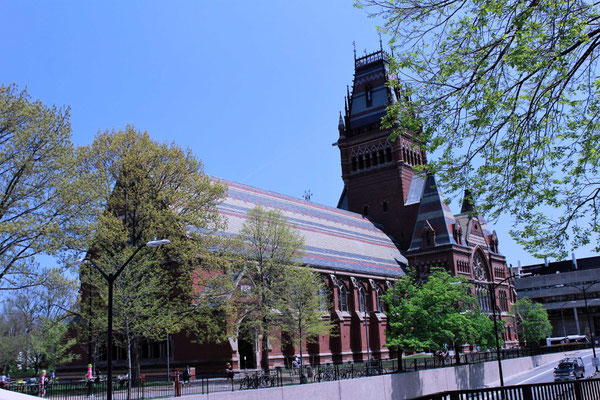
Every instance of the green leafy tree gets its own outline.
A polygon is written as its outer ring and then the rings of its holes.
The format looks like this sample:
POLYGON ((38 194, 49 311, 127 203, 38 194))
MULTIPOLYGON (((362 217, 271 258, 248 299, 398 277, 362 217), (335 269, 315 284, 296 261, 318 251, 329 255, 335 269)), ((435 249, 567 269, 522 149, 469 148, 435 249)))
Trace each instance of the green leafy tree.
POLYGON ((45 277, 43 284, 20 289, 19 291, 7 293, 2 302, 3 316, 0 320, 0 334, 2 338, 0 346, 0 367, 5 370, 16 367, 17 363, 21 364, 24 369, 33 368, 37 373, 41 369, 55 367, 75 359, 71 349, 76 342, 75 338, 70 338, 67 333, 68 327, 67 322, 68 318, 73 316, 72 310, 74 306, 76 295, 75 281, 62 277, 62 269, 55 269, 45 277))
POLYGON ((401 358, 403 352, 443 350, 449 343, 454 343, 458 361, 460 346, 466 343, 488 347, 494 336, 492 321, 485 315, 481 314, 474 297, 469 294, 469 286, 463 278, 453 277, 441 268, 432 268, 429 276, 424 279, 417 279, 414 273, 408 274, 397 281, 393 289, 385 294, 384 299, 390 308, 387 312, 389 328, 387 336, 387 346, 397 346, 399 355, 399 366, 402 366, 401 358))
POLYGON ((70 136, 69 108, 48 107, 40 101, 31 99, 26 91, 19 91, 16 86, 0 86, 0 290, 17 289, 43 283, 47 274, 35 263, 35 256, 44 253, 52 254, 64 247, 80 202, 75 192, 69 189, 73 181, 72 168, 73 151, 70 136))
MULTIPOLYGON (((205 328, 213 323, 213 319, 198 321, 199 316, 209 317, 215 314, 203 312, 210 305, 204 304, 199 292, 205 284, 206 275, 202 265, 209 265, 216 271, 219 267, 219 259, 210 255, 219 244, 214 232, 221 229, 223 222, 215 206, 223 197, 224 187, 211 181, 203 172, 202 164, 191 153, 176 146, 158 143, 152 140, 146 132, 139 132, 129 125, 124 131, 99 133, 91 145, 78 149, 79 173, 90 181, 90 214, 104 210, 95 221, 93 241, 87 257, 108 273, 116 272, 137 250, 141 249, 114 283, 114 326, 115 337, 126 351, 130 376, 140 376, 140 345, 147 340, 163 341, 167 335, 198 327, 201 322, 205 328), (143 246, 154 238, 169 239, 172 244, 151 250, 143 246)), ((82 302, 82 334, 106 325, 107 283, 92 267, 84 264, 79 272, 84 287, 88 289, 82 302), (95 298, 90 304, 89 295, 95 298)), ((210 341, 210 335, 199 336, 210 341)))
POLYGON ((592 243, 600 251, 598 212, 600 159, 597 145, 599 141, 600 82, 596 66, 600 41, 600 15, 597 3, 581 0, 570 2, 557 0, 507 1, 503 0, 479 1, 358 0, 357 4, 383 20, 381 31, 389 35, 396 55, 391 67, 400 79, 395 90, 402 100, 390 108, 384 126, 396 128, 396 135, 406 130, 421 137, 424 149, 440 155, 427 167, 435 171, 452 190, 463 190, 466 185, 471 188, 481 211, 493 218, 503 212, 510 212, 516 219, 515 239, 537 254, 565 254, 566 249, 592 243))
POLYGON ((47 369, 68 363, 77 358, 77 355, 70 350, 77 342, 76 338, 68 337, 68 324, 63 320, 46 318, 39 321, 35 330, 30 333, 29 338, 30 346, 29 356, 33 361, 33 365, 37 373, 42 369, 47 369))
POLYGON ((250 331, 257 330, 262 335, 261 342, 261 365, 264 371, 269 371, 269 339, 275 340, 280 319, 280 314, 277 308, 285 296, 290 296, 286 293, 285 276, 296 265, 295 260, 302 250, 303 244, 303 238, 298 232, 287 226, 285 217, 277 210, 265 210, 260 206, 248 211, 248 219, 244 224, 240 233, 240 238, 245 242, 245 273, 253 283, 252 293, 246 302, 244 324, 252 324, 250 331))
POLYGON ((552 326, 548 318, 548 313, 541 304, 533 302, 529 298, 525 297, 518 300, 513 306, 513 310, 516 317, 517 317, 519 337, 529 345, 535 345, 545 338, 551 335, 552 331, 552 326))
POLYGON ((331 322, 324 317, 328 315, 327 290, 325 285, 319 274, 310 270, 309 267, 288 267, 283 278, 283 289, 282 294, 277 302, 276 309, 281 313, 279 317, 280 322, 279 326, 299 352, 301 365, 303 352, 302 344, 304 340, 308 342, 323 334, 329 334, 332 328, 331 322))

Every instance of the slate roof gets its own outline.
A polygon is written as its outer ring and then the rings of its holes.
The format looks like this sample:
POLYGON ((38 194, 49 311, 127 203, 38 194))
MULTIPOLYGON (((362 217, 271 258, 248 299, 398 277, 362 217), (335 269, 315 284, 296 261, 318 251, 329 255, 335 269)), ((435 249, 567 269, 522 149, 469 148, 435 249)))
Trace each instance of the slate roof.
POLYGON ((421 248, 423 243, 423 237, 422 233, 427 221, 435 232, 435 246, 450 244, 457 244, 451 234, 453 226, 456 222, 455 218, 449 207, 446 203, 443 195, 437 185, 433 175, 428 175, 425 181, 419 207, 417 218, 409 251, 421 248))
POLYGON ((350 128, 353 129, 375 123, 380 123, 381 119, 385 116, 387 112, 386 108, 389 104, 388 91, 387 83, 390 75, 389 67, 387 65, 387 55, 382 51, 378 51, 360 58, 355 61, 355 74, 352 92, 350 110, 350 128), (367 107, 366 100, 366 87, 371 88, 372 100, 372 104, 367 107))
POLYGON ((407 265, 407 261, 387 235, 377 226, 359 214, 314 203, 218 178, 212 178, 228 186, 226 199, 219 206, 220 213, 228 218, 227 234, 238 234, 247 218, 247 211, 259 205, 266 209, 279 209, 287 219, 289 224, 299 231, 305 237, 305 255, 298 261, 315 267, 340 271, 385 276, 396 278, 405 275, 400 264, 407 265))

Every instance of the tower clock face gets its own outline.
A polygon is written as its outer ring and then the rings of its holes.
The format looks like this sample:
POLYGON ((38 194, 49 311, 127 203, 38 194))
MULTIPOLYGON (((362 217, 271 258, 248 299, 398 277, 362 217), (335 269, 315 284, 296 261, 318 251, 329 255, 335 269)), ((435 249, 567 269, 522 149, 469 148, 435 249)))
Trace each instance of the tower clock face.
POLYGON ((483 260, 481 258, 479 254, 474 255, 473 266, 474 278, 477 280, 484 281, 486 280, 486 276, 484 268, 483 260))

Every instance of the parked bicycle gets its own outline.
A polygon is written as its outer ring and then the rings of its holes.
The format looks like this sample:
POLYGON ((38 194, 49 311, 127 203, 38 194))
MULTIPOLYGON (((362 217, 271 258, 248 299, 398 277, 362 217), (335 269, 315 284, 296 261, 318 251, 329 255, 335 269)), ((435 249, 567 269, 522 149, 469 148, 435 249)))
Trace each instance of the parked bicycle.
POLYGON ((241 379, 240 384, 240 390, 245 389, 254 389, 259 388, 272 387, 276 386, 276 377, 269 374, 257 373, 256 374, 248 375, 241 379))

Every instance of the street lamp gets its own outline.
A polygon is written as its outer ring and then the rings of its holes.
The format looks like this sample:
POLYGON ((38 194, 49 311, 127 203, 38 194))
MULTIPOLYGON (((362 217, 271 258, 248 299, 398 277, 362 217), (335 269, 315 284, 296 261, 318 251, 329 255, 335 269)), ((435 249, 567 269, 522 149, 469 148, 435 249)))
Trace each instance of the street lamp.
POLYGON ((172 243, 167 239, 163 239, 161 240, 153 240, 139 246, 118 270, 114 273, 107 273, 94 262, 93 260, 86 258, 81 259, 75 262, 75 264, 81 264, 87 261, 97 270, 108 283, 108 311, 107 344, 107 400, 112 400, 112 329, 113 307, 113 290, 114 282, 118 276, 122 273, 124 269, 141 249, 145 247, 158 247, 162 245, 172 243))
POLYGON ((595 370, 597 374, 599 372, 597 360, 596 356, 595 343, 595 335, 592 329, 590 318, 586 291, 591 287, 599 283, 600 283, 600 280, 592 281, 588 285, 584 287, 580 287, 576 285, 567 283, 560 284, 555 287, 560 287, 569 286, 578 290, 582 292, 583 295, 587 321, 592 343, 593 357, 595 360, 595 370))
POLYGON ((495 289, 503 283, 510 279, 518 276, 522 277, 531 275, 531 273, 525 273, 523 274, 514 274, 510 275, 499 282, 495 283, 491 282, 489 284, 491 287, 492 304, 492 308, 494 328, 496 348, 496 352, 500 382, 501 387, 503 387, 504 383, 502 367, 500 353, 500 346, 498 336, 498 331, 496 313, 496 302, 495 289))
POLYGON ((367 375, 371 374, 370 373, 370 368, 369 370, 370 364, 370 353, 369 332, 369 326, 366 303, 365 306, 364 311, 365 327, 366 335, 367 355, 367 375))

